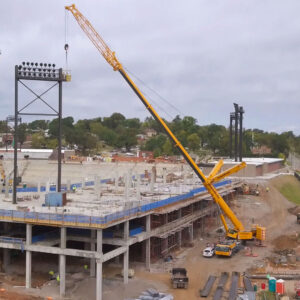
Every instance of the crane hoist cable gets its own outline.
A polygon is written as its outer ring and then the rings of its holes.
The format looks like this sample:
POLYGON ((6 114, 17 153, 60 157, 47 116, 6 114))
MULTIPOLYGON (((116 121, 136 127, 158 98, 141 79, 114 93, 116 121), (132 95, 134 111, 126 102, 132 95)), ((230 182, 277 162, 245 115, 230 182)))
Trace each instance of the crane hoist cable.
POLYGON ((68 14, 66 10, 65 11, 65 43, 64 47, 65 53, 65 69, 68 70, 68 51, 69 47, 68 42, 68 14))
POLYGON ((141 79, 135 74, 127 68, 125 66, 124 68, 125 70, 134 77, 140 82, 147 88, 155 94, 163 101, 168 105, 171 107, 180 115, 182 114, 177 107, 167 100, 162 96, 155 90, 149 86, 141 79))

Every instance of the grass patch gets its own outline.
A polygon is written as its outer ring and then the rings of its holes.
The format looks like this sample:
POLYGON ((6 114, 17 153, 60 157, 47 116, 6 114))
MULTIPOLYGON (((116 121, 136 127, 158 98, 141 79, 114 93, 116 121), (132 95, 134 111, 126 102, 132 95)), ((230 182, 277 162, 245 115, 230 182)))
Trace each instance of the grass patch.
POLYGON ((299 205, 300 205, 300 186, 292 183, 288 183, 290 182, 282 184, 279 188, 280 193, 284 196, 290 201, 299 205))

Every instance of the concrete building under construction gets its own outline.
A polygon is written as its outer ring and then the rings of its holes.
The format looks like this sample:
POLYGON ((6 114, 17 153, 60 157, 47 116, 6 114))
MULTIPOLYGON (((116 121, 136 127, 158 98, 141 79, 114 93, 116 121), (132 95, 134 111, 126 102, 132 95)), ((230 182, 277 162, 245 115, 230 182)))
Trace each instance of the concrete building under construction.
MULTIPOLYGON (((55 193, 55 187, 51 183, 51 179, 44 175, 56 165, 48 161, 32 161, 28 163, 24 161, 23 166, 26 170, 22 173, 28 184, 18 188, 17 204, 13 206, 8 188, 2 191, 0 206, 1 233, 0 246, 3 250, 3 269, 7 268, 10 263, 12 249, 26 252, 26 264, 25 280, 27 289, 32 286, 32 266, 34 262, 33 255, 52 254, 59 256, 57 270, 59 275, 60 295, 64 296, 66 292, 66 256, 85 258, 89 260, 90 276, 96 277, 96 300, 102 299, 102 265, 113 259, 123 264, 124 283, 128 283, 128 270, 131 262, 143 262, 147 269, 151 269, 151 263, 168 256, 172 250, 191 243, 195 237, 210 231, 218 224, 218 210, 211 197, 193 174, 185 165, 179 164, 171 168, 166 164, 143 167, 138 164, 120 165, 126 172, 120 176, 121 170, 110 164, 111 175, 108 179, 96 174, 101 169, 105 169, 104 164, 93 163, 82 165, 76 163, 63 165, 63 174, 70 174, 62 177, 65 182, 62 186, 67 196, 55 193), (33 177, 33 173, 38 173, 36 168, 38 164, 45 164, 45 168, 39 168, 39 177, 33 177), (75 173, 84 177, 78 182, 71 181, 71 178, 76 178, 75 173), (83 171, 87 170, 95 172, 89 179, 83 171)), ((215 185, 225 200, 229 201, 240 185, 240 181, 225 180, 215 185)))

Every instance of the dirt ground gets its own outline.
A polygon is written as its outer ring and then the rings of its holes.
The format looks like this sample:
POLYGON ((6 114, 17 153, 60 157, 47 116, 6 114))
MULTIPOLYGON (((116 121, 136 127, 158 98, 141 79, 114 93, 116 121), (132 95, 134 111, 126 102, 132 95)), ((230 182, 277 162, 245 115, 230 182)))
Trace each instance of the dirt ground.
MULTIPOLYGON (((290 269, 276 269, 269 263, 267 258, 274 255, 274 250, 279 249, 293 248, 298 252, 299 244, 295 234, 300 233, 300 226, 296 224, 295 216, 287 210, 295 206, 286 200, 275 187, 280 177, 270 181, 260 182, 260 196, 243 195, 234 201, 232 208, 245 225, 246 228, 250 228, 252 224, 261 224, 267 228, 267 239, 264 247, 258 247, 251 242, 247 245, 257 257, 246 256, 246 251, 242 250, 231 258, 224 258, 214 257, 209 259, 202 257, 201 253, 207 242, 216 242, 217 236, 196 238, 194 248, 184 248, 174 254, 174 259, 172 263, 165 263, 161 261, 153 264, 151 272, 147 272, 141 266, 131 265, 135 270, 135 279, 130 279, 128 285, 124 285, 121 278, 117 275, 120 271, 119 267, 110 268, 111 272, 106 272, 103 284, 104 300, 118 300, 136 297, 143 291, 150 287, 154 287, 163 292, 170 292, 176 300, 199 299, 199 291, 204 285, 209 275, 213 274, 219 276, 222 271, 254 272, 291 271, 290 269), (168 269, 179 266, 187 268, 189 279, 189 289, 171 289, 168 269), (268 186, 269 192, 265 191, 268 186)), ((86 273, 76 278, 68 275, 67 281, 68 299, 81 300, 95 299, 95 279, 90 279, 86 273)), ((38 289, 28 291, 23 288, 7 288, 12 294, 6 296, 7 291, 0 295, 0 299, 15 299, 19 300, 36 299, 44 299, 49 294, 55 299, 59 299, 58 294, 59 289, 57 283, 51 282, 38 289), (44 298, 33 298, 38 295, 44 298)), ((296 271, 300 269, 298 264, 292 271, 296 271)), ((229 285, 225 289, 229 291, 229 285)))

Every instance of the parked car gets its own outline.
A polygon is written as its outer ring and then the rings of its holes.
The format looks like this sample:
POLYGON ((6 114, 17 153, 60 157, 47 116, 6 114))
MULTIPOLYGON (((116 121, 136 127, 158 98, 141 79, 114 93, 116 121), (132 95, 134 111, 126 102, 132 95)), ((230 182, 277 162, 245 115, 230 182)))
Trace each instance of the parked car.
POLYGON ((203 256, 206 257, 210 257, 214 256, 215 252, 215 247, 213 246, 208 246, 210 247, 206 247, 203 251, 203 256))

